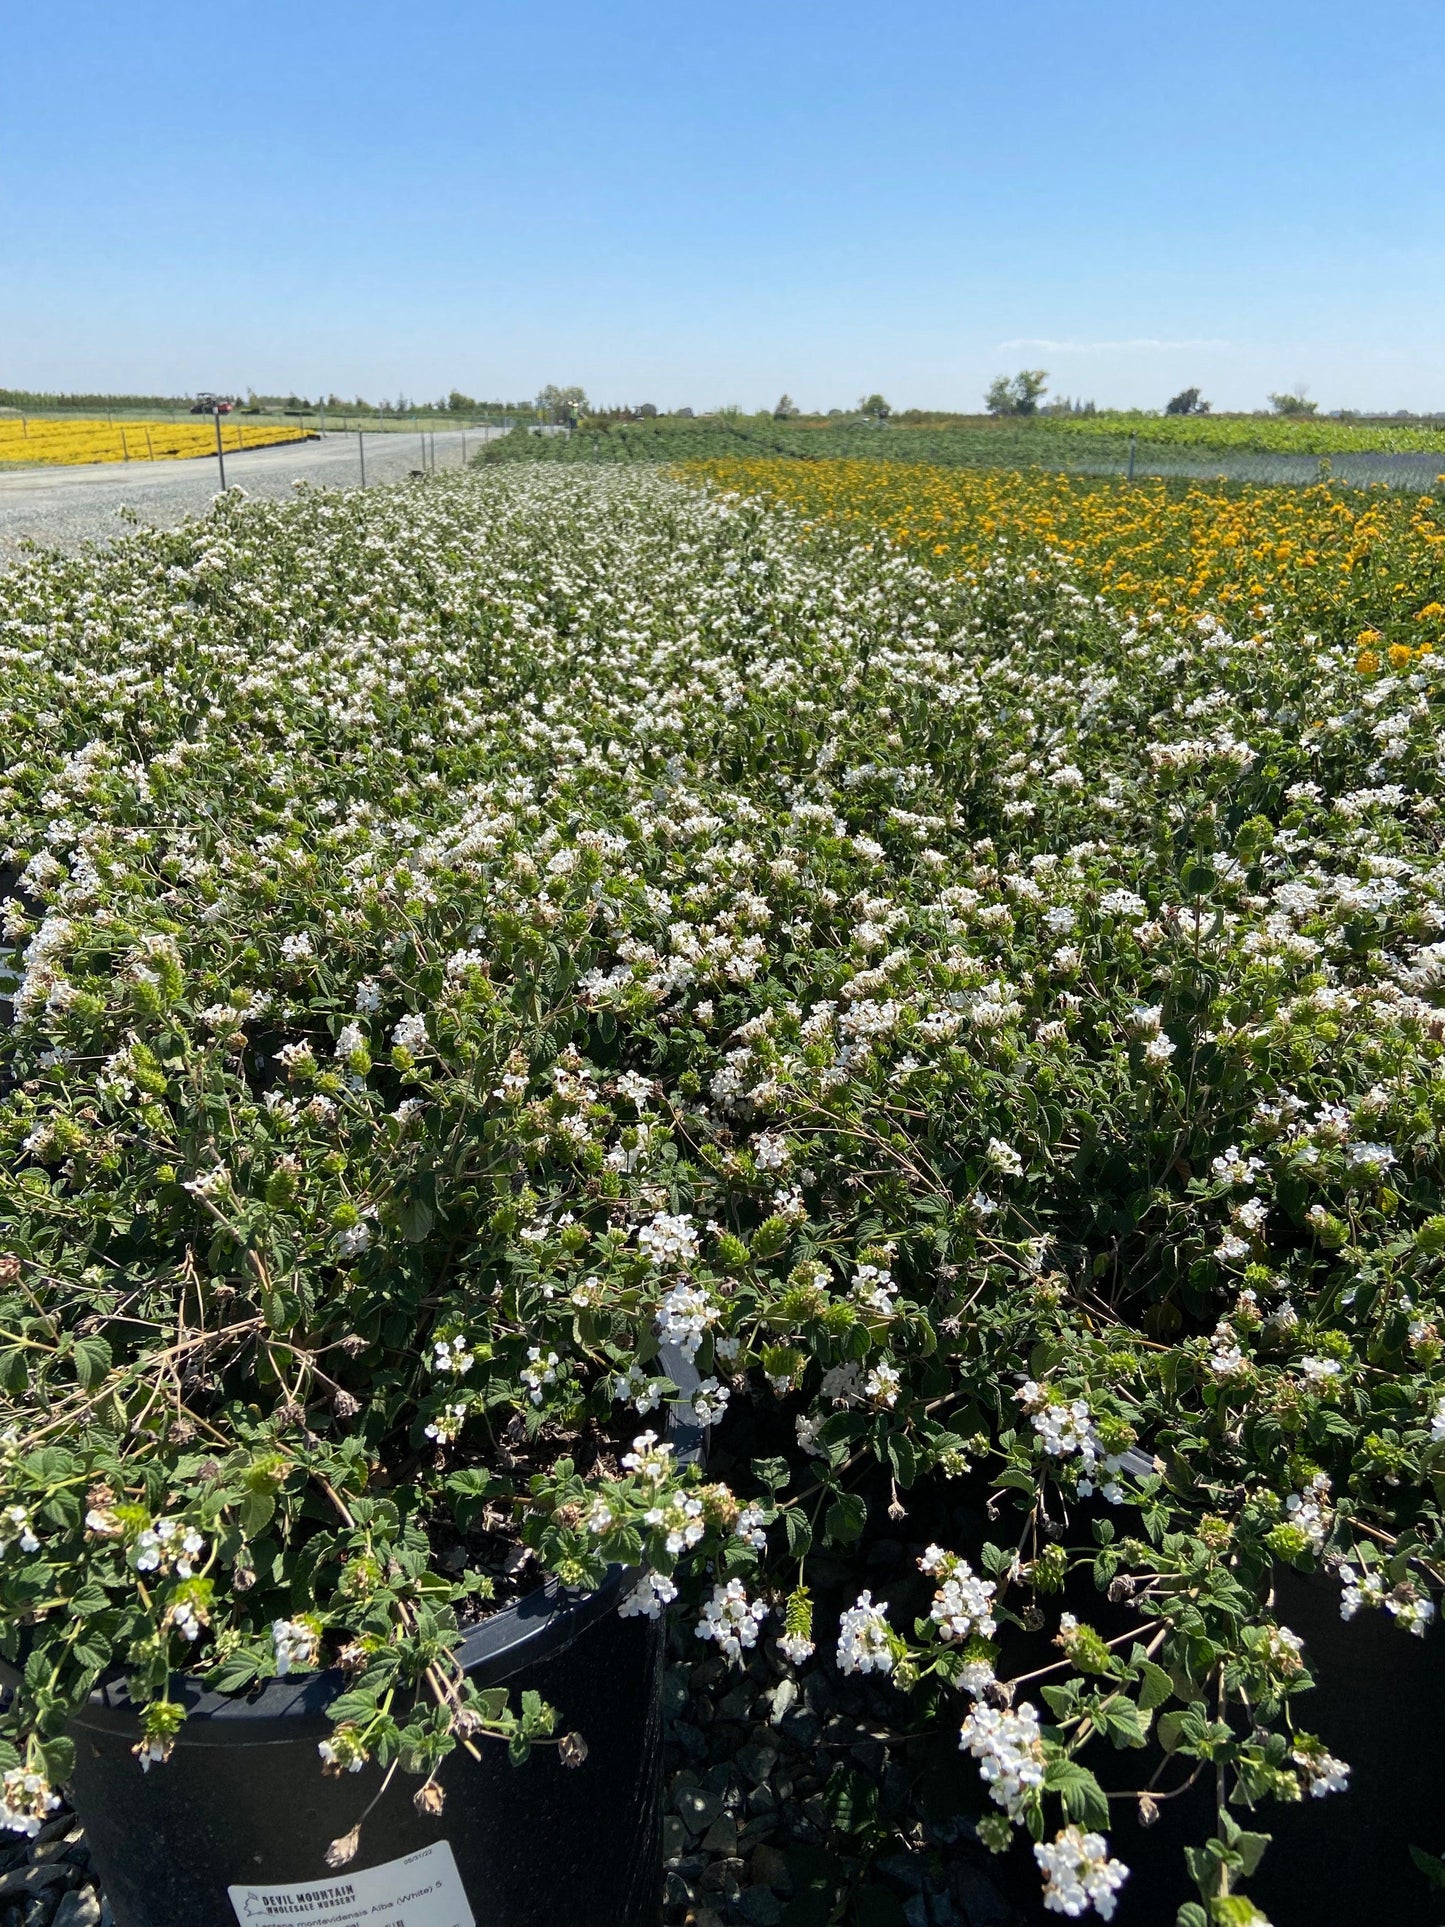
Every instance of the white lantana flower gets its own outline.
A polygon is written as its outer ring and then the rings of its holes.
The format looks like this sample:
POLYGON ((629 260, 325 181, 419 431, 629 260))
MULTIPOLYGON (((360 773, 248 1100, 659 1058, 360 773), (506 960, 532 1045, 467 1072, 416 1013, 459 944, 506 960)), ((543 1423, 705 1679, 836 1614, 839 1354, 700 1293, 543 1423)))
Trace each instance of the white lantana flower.
POLYGON ((1107 1838, 1071 1824, 1058 1832, 1052 1843, 1037 1842, 1033 1851, 1044 1880, 1044 1904, 1046 1909, 1075 1919, 1093 1907, 1103 1921, 1111 1921, 1116 1910, 1117 1895, 1128 1875, 1128 1867, 1109 1857, 1107 1838))
POLYGON ((845 1674, 870 1672, 891 1673, 896 1662, 896 1656, 885 1610, 873 1602, 870 1589, 859 1593, 856 1603, 841 1615, 836 1657, 839 1670, 845 1674))

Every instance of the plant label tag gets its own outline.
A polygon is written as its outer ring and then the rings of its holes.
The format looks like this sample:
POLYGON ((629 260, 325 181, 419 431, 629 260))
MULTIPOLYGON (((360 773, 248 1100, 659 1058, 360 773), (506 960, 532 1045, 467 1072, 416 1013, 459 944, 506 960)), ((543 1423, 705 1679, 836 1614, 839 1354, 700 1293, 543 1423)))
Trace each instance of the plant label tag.
POLYGON ((286 1885, 234 1884, 227 1889, 236 1918, 244 1927, 298 1927, 302 1924, 329 1927, 475 1927, 475 1919, 464 1893, 450 1845, 442 1841, 403 1858, 355 1873, 340 1873, 324 1880, 286 1885))

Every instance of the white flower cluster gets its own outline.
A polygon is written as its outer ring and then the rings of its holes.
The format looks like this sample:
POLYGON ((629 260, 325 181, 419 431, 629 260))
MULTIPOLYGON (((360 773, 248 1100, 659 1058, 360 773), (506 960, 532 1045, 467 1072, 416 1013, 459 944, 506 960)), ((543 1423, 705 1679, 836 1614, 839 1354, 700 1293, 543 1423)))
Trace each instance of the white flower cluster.
POLYGON ((677 1595, 677 1586, 669 1576, 647 1570, 640 1575, 635 1586, 619 1604, 618 1613, 621 1618, 640 1617, 657 1620, 677 1595))
POLYGON ((1112 1919, 1116 1910, 1117 1896, 1129 1873, 1128 1867, 1110 1858, 1106 1838, 1094 1832, 1084 1832, 1076 1825, 1069 1825, 1056 1834, 1053 1843, 1037 1842, 1033 1852, 1043 1878, 1045 1909, 1077 1919, 1092 1908, 1104 1922, 1112 1919))
POLYGON ((308 1668, 315 1665, 319 1651, 320 1638, 318 1630, 308 1622, 277 1618, 271 1627, 276 1672, 278 1677, 286 1677, 293 1668, 308 1668))
POLYGON ((659 1268, 686 1265, 696 1257, 699 1244, 698 1235, 690 1217, 685 1214, 671 1214, 658 1212, 650 1222, 639 1229, 637 1235, 638 1247, 651 1264, 659 1268))
POLYGON ((930 1544, 918 1561, 920 1570, 936 1579, 937 1587, 929 1615, 946 1640, 962 1642, 974 1636, 989 1637, 997 1629, 992 1607, 997 1584, 976 1574, 967 1561, 935 1544, 930 1544))
POLYGON ((1027 1702, 1008 1710, 976 1703, 961 1727, 960 1747, 979 1761, 980 1776, 994 1802, 1005 1810, 1011 1820, 1018 1821, 1027 1800, 1042 1787, 1045 1763, 1037 1710, 1027 1702))
POLYGON ((177 1519, 161 1518, 139 1532, 131 1549, 130 1560, 137 1571, 169 1573, 173 1571, 182 1579, 189 1579, 204 1548, 203 1536, 194 1528, 177 1519))
POLYGON ((545 1386, 557 1380, 561 1361, 556 1350, 549 1350, 544 1354, 541 1346, 530 1346, 527 1352, 527 1363, 523 1366, 519 1375, 522 1383, 527 1389, 530 1402, 535 1406, 540 1406, 543 1400, 545 1386))
POLYGON ((841 1613, 836 1655, 838 1669, 845 1674, 877 1672, 887 1674, 892 1672, 897 1658, 893 1637, 883 1606, 874 1604, 870 1589, 860 1592, 854 1605, 841 1613))
POLYGON ((663 1344, 676 1344, 689 1360, 695 1358, 704 1336, 719 1317, 719 1309, 709 1298, 705 1290, 692 1284, 680 1283, 672 1288, 660 1305, 657 1317, 657 1332, 663 1344))
POLYGON ((0 1827, 34 1838, 51 1814, 60 1807, 61 1801, 42 1774, 26 1767, 18 1766, 6 1770, 0 1780, 0 1827))
POLYGON ((715 1586, 695 1629, 697 1638, 716 1642, 724 1655, 734 1663, 740 1662, 744 1650, 753 1647, 769 1608, 765 1602, 749 1600, 741 1579, 734 1578, 715 1586))
POLYGON ((1102 1497, 1111 1504, 1122 1503, 1125 1495, 1117 1475, 1122 1469, 1122 1459, 1106 1450, 1095 1429, 1090 1406, 1084 1399, 1063 1400, 1052 1396, 1047 1389, 1031 1379, 1025 1381, 1015 1396, 1027 1414, 1047 1456, 1058 1458, 1078 1456, 1083 1476, 1076 1482, 1080 1496, 1091 1496, 1095 1488, 1095 1474, 1101 1467, 1104 1477, 1099 1489, 1102 1497))

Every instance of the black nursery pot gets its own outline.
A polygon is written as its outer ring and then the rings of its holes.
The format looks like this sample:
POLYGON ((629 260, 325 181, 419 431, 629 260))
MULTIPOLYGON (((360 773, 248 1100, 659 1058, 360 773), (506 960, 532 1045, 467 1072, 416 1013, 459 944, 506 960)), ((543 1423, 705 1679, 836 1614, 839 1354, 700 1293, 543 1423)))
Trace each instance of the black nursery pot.
MULTIPOLYGON (((447 1797, 440 1817, 419 1816, 410 1797, 420 1783, 399 1773, 362 1828, 360 1852, 348 1866, 328 1876, 325 1847, 353 1827, 382 1782, 380 1769, 323 1777, 317 1746, 332 1730, 325 1710, 346 1684, 339 1671, 277 1681, 246 1697, 207 1693, 186 1683, 186 1719, 169 1762, 142 1774, 132 1753, 140 1725, 121 1680, 105 1684, 71 1722, 77 1751, 71 1791, 118 1927, 267 1927, 283 1921, 364 1927, 657 1927, 660 1918, 661 1704, 662 1622, 617 1613, 637 1574, 614 1567, 596 1593, 568 1594, 552 1583, 476 1626, 459 1649, 457 1659, 476 1686, 535 1690, 558 1709, 562 1730, 582 1733, 589 1751, 580 1767, 563 1767, 554 1746, 537 1747, 524 1765, 513 1767, 501 1742, 481 1741, 481 1764, 458 1748, 437 1775, 447 1797)), ((703 1437, 688 1404, 673 1408, 667 1434, 680 1461, 698 1457, 703 1437)), ((687 1398, 698 1380, 688 1361, 669 1352, 662 1365, 687 1398)))
MULTIPOLYGON (((1294 1702, 1296 1726, 1319 1735, 1327 1748, 1352 1767, 1346 1794, 1232 1811, 1241 1826, 1273 1836, 1257 1874, 1244 1888, 1276 1927, 1440 1927, 1440 1899, 1410 1860, 1411 1845, 1439 1854, 1445 1813, 1445 1655, 1438 1630, 1422 1640, 1401 1630, 1385 1612, 1365 1610, 1349 1623, 1340 1620, 1338 1579, 1277 1568, 1274 1612, 1303 1638, 1317 1688, 1294 1702)), ((1207 1772, 1186 1797, 1162 1805, 1157 1823, 1143 1830, 1132 1802, 1117 1802, 1111 1817, 1111 1849, 1133 1870, 1119 1900, 1118 1927, 1166 1927, 1183 1901, 1198 1898, 1183 1863, 1182 1849, 1214 1832, 1213 1786, 1207 1772)), ((1118 1769, 1139 1756, 1120 1754, 1118 1769)), ((1038 1923, 1058 1918, 1038 1911, 1038 1923)))

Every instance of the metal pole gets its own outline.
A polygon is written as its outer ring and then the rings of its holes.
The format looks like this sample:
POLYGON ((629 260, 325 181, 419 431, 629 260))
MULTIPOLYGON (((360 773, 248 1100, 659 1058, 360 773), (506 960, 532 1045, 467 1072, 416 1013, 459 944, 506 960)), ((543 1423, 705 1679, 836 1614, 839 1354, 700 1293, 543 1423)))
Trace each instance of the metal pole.
POLYGON ((1129 444, 1127 478, 1128 483, 1132 484, 1134 480, 1136 451, 1137 447, 1137 433, 1131 433, 1129 444))
POLYGON ((461 437, 461 465, 465 467, 467 458, 466 451, 466 431, 463 429, 461 437))
POLYGON ((425 473, 427 457, 426 437, 423 431, 420 436, 421 446, 421 458, 422 472, 425 473))
POLYGON ((221 492, 226 492, 227 485, 225 476, 224 459, 220 414, 218 407, 213 410, 218 461, 219 467, 221 492))
POLYGON ((364 430, 358 429, 358 445, 360 461, 360 483, 363 489, 366 485, 364 443, 364 430))

